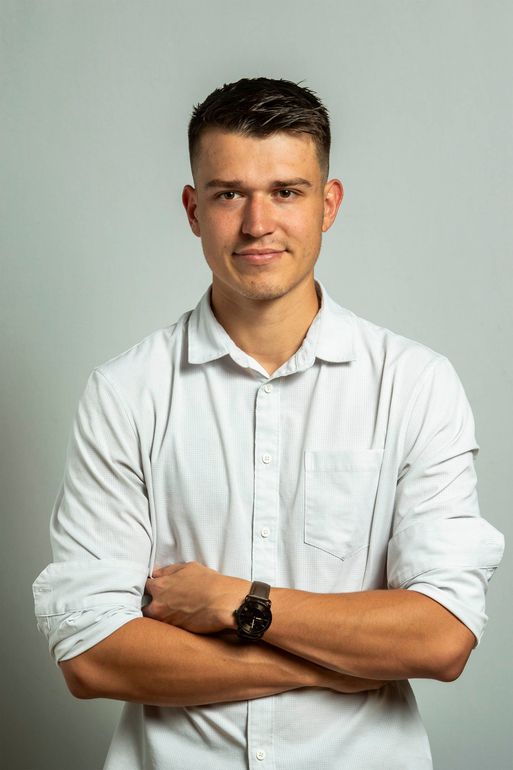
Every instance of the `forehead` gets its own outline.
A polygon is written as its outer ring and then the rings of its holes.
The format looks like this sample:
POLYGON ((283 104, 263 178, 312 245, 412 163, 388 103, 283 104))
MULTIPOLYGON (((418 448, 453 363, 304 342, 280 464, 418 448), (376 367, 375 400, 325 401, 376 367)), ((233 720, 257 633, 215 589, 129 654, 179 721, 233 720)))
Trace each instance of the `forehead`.
POLYGON ((201 135, 193 164, 194 175, 196 182, 205 183, 211 178, 238 179, 285 179, 299 176, 309 178, 314 183, 321 174, 315 143, 310 135, 304 133, 298 134, 279 132, 263 137, 248 136, 240 133, 217 129, 208 129, 201 135))

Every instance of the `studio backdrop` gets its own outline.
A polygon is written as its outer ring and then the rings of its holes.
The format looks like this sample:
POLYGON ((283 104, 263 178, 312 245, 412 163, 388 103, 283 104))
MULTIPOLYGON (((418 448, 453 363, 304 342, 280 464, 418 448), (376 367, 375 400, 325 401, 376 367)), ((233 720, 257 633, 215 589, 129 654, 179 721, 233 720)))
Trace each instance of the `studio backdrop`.
POLYGON ((333 140, 330 175, 341 178, 346 194, 335 225, 325 236, 315 272, 336 302, 373 322, 421 342, 449 358, 461 378, 474 413, 480 451, 476 461, 481 513, 506 536, 506 556, 489 586, 488 626, 463 675, 453 683, 413 680, 437 770, 504 770, 511 766, 511 563, 507 545, 511 537, 513 229, 512 48, 513 5, 505 0, 346 0, 177 3, 163 0, 0 0, 1 248, 0 292, 1 375, 2 635, 2 768, 9 770, 100 770, 122 705, 114 701, 73 699, 35 624, 31 583, 51 559, 48 531, 50 513, 63 475, 65 450, 77 402, 92 369, 195 306, 212 279, 198 240, 191 234, 180 200, 183 185, 190 182, 186 130, 192 108, 217 86, 248 76, 284 77, 317 91, 331 113, 333 140))

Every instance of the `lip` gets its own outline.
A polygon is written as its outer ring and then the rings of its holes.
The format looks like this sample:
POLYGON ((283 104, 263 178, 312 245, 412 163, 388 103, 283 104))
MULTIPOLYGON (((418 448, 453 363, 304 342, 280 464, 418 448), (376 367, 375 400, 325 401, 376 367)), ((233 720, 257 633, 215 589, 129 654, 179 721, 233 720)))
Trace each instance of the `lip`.
POLYGON ((259 250, 253 249, 255 250, 247 250, 240 252, 234 252, 235 256, 236 256, 251 264, 266 264, 279 258, 284 252, 280 251, 259 250))

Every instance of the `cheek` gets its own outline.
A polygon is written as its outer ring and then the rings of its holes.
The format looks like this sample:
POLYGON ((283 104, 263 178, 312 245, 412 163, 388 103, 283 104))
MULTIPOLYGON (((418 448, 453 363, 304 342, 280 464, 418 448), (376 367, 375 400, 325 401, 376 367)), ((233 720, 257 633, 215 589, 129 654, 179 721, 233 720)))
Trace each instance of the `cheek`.
POLYGON ((201 236, 202 247, 205 256, 211 267, 215 265, 220 266, 228 257, 235 248, 235 240, 233 235, 227 227, 225 222, 221 223, 216 219, 215 221, 209 220, 202 221, 201 236))
POLYGON ((305 216, 299 216, 295 218, 294 222, 289 222, 288 232, 296 241, 304 246, 306 251, 318 244, 321 238, 322 219, 322 215, 317 212, 305 212, 305 216))
POLYGON ((236 229, 236 225, 229 216, 226 215, 222 216, 205 216, 202 222, 202 231, 207 239, 212 243, 222 243, 233 237, 234 229, 236 229))
POLYGON ((295 233, 300 237, 309 241, 315 240, 322 227, 324 215, 324 208, 322 204, 317 201, 310 201, 305 205, 299 206, 286 218, 285 225, 291 233, 295 233))

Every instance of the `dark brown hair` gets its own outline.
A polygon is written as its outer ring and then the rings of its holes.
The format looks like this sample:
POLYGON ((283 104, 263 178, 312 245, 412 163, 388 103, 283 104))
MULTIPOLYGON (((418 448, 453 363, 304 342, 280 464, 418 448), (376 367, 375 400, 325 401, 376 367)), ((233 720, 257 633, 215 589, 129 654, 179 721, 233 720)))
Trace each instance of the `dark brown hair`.
POLYGON ((329 157, 331 138, 328 111, 313 91, 306 87, 284 79, 260 78, 244 78, 216 89, 201 103, 194 107, 188 128, 189 155, 192 167, 200 138, 203 132, 209 128, 219 128, 251 136, 264 137, 280 131, 295 133, 306 133, 311 135, 315 143, 321 168, 327 179, 329 168, 329 157))

